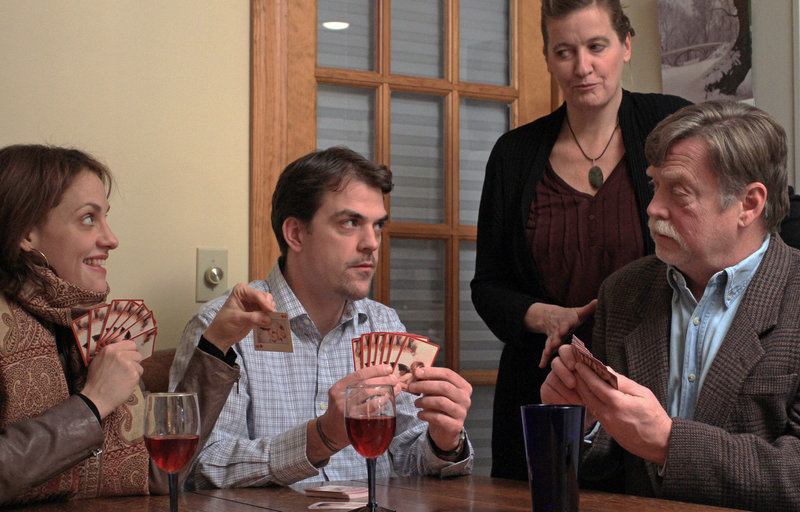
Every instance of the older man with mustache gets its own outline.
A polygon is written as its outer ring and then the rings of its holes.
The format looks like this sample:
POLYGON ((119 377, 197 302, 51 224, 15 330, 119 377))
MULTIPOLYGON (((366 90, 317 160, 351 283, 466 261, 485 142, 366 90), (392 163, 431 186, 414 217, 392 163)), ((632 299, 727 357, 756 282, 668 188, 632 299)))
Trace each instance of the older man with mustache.
POLYGON ((657 254, 635 261, 609 277, 600 289, 592 351, 618 375, 619 389, 612 387, 575 359, 570 346, 562 346, 541 391, 544 402, 585 404, 587 436, 580 472, 584 485, 636 494, 755 510, 800 510, 800 395, 800 252, 785 245, 776 231, 788 210, 785 132, 770 116, 754 107, 731 102, 710 102, 683 108, 660 123, 647 139, 646 150, 654 194, 647 211, 657 254))
MULTIPOLYGON (((352 339, 372 331, 405 332, 395 310, 367 298, 377 262, 382 230, 388 219, 383 197, 393 188, 391 171, 348 149, 337 147, 305 155, 286 167, 277 182, 272 205, 272 225, 282 253, 266 280, 253 281, 249 286, 272 293, 277 311, 288 312, 295 352, 256 352, 251 332, 225 356, 241 360, 241 378, 232 390, 210 437, 200 454, 187 485, 194 488, 287 485, 300 481, 352 480, 365 477, 364 461, 350 445, 344 422, 344 394, 347 386, 361 383, 394 385, 398 394, 401 388, 389 365, 378 365, 353 371, 352 339)), ((431 367, 417 370, 408 392, 397 395, 397 427, 392 445, 377 461, 377 476, 387 476, 391 473, 448 476, 470 473, 474 459, 463 426, 470 403, 471 385, 449 368, 431 367)), ((203 306, 186 327, 171 370, 171 383, 179 382, 192 351, 225 300, 223 296, 203 306)))

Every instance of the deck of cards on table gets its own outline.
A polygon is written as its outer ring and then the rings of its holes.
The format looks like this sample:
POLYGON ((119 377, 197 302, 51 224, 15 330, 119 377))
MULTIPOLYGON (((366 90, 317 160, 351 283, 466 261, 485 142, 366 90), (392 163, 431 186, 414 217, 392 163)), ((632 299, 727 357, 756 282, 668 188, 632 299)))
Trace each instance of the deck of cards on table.
POLYGON ((87 366, 95 356, 98 350, 109 344, 122 340, 132 340, 136 343, 138 352, 146 359, 152 355, 154 348, 157 331, 154 315, 144 304, 142 300, 136 299, 117 299, 108 304, 104 304, 93 308, 87 313, 73 321, 71 327, 84 362, 87 366))
POLYGON ((359 486, 329 485, 325 485, 317 487, 306 488, 304 492, 308 496, 328 498, 355 500, 355 499, 366 498, 368 495, 368 488, 359 486))
POLYGON ((355 370, 380 364, 390 364, 393 368, 393 374, 398 377, 402 389, 406 390, 408 384, 414 380, 413 371, 419 367, 428 367, 432 365, 439 350, 439 346, 430 342, 427 337, 409 333, 383 332, 371 332, 352 339, 352 346, 355 370))

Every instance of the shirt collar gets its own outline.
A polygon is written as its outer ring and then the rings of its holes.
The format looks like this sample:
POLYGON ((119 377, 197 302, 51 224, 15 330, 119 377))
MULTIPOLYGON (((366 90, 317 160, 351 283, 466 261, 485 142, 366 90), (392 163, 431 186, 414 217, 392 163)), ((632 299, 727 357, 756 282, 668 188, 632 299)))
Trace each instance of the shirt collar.
MULTIPOLYGON (((726 268, 714 274, 711 278, 706 288, 713 286, 722 289, 724 284, 724 294, 723 299, 726 307, 740 295, 744 292, 759 266, 770 242, 771 235, 767 234, 763 243, 756 251, 735 265, 726 268)), ((667 265, 667 278, 668 282, 677 295, 685 299, 692 296, 686 285, 685 277, 679 269, 673 265, 667 265)))
MULTIPOLYGON (((271 270, 267 278, 268 287, 275 301, 276 309, 287 313, 290 321, 291 322, 297 318, 310 318, 304 307, 286 281, 279 265, 276 263, 271 270)), ((368 310, 366 306, 366 298, 358 301, 347 301, 344 307, 342 315, 339 323, 342 324, 353 320, 356 315, 358 315, 359 324, 365 322, 368 317, 368 310)))

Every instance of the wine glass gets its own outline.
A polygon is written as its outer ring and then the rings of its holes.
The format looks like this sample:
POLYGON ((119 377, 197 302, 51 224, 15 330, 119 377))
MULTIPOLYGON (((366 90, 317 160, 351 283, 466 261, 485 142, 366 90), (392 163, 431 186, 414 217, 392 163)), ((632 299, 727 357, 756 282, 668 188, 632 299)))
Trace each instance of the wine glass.
POLYGON ((353 447, 358 453, 366 458, 368 474, 369 499, 366 506, 357 509, 352 512, 395 512, 391 510, 377 506, 375 499, 375 470, 377 457, 386 451, 394 436, 396 421, 396 410, 394 388, 390 385, 363 385, 347 386, 345 398, 345 418, 348 437, 353 447))
POLYGON ((178 512, 178 473, 192 458, 198 445, 200 430, 200 422, 198 402, 196 393, 150 393, 146 399, 145 430, 145 442, 151 457, 158 467, 167 472, 169 477, 170 512, 178 512))

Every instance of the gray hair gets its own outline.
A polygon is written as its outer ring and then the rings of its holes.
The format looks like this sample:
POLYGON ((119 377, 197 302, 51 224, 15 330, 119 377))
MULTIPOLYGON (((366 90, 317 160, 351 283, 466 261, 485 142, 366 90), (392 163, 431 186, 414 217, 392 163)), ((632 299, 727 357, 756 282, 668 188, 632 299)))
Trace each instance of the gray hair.
POLYGON ((671 146, 678 141, 693 138, 701 139, 706 146, 708 162, 719 181, 721 207, 726 208, 747 185, 754 182, 761 182, 767 188, 767 196, 763 214, 764 224, 768 231, 777 232, 781 222, 789 211, 786 134, 783 128, 767 113, 753 106, 733 101, 716 100, 684 107, 660 122, 647 138, 645 149, 646 157, 650 165, 657 166, 662 164, 671 146))

